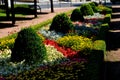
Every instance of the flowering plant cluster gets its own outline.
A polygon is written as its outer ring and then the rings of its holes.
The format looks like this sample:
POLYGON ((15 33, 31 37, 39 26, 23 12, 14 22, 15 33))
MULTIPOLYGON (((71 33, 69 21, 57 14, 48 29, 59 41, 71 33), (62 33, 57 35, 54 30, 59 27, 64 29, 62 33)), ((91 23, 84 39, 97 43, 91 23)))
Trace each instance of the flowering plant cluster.
POLYGON ((17 76, 13 75, 12 75, 5 77, 5 79, 10 80, 10 79, 17 80, 32 80, 30 79, 34 80, 36 79, 39 80, 49 80, 47 79, 54 80, 69 80, 67 79, 72 80, 77 80, 82 79, 84 75, 83 72, 85 69, 85 65, 86 61, 78 59, 77 60, 73 59, 75 60, 65 61, 64 63, 50 66, 42 66, 36 69, 31 70, 27 71, 26 71, 23 73, 19 73, 17 76))
MULTIPOLYGON (((52 31, 54 30, 49 31, 47 25, 47 29, 42 29, 37 32, 40 37, 41 37, 46 49, 46 54, 45 59, 41 62, 34 63, 33 65, 29 65, 24 63, 26 61, 24 60, 20 62, 16 63, 11 62, 10 57, 11 59, 11 48, 13 48, 15 39, 5 40, 0 41, 0 79, 2 79, 1 75, 7 79, 30 79, 28 78, 35 79, 54 79, 52 78, 63 80, 69 80, 67 79, 73 80, 73 79, 77 80, 79 79, 78 75, 82 77, 83 75, 82 69, 83 71, 84 69, 84 63, 87 62, 88 58, 87 60, 86 55, 89 55, 93 48, 94 49, 99 50, 103 49, 105 52, 104 48, 105 49, 104 44, 102 45, 103 42, 99 41, 93 42, 92 39, 93 36, 97 36, 99 33, 100 25, 103 24, 99 21, 102 20, 104 17, 104 15, 98 13, 94 13, 94 15, 88 15, 84 16, 85 20, 84 22, 80 22, 80 21, 73 22, 72 30, 68 30, 67 32, 64 28, 66 26, 62 26, 62 30, 66 31, 64 32, 66 33, 61 33, 57 31, 52 31), (17 74, 17 78, 16 76, 17 74)), ((56 24, 55 28, 58 28, 56 24)), ((58 20, 61 19, 60 17, 58 20)))
POLYGON ((85 37, 79 36, 75 35, 77 36, 65 36, 61 38, 58 39, 57 42, 59 45, 71 48, 76 51, 83 51, 87 49, 88 49, 89 52, 89 48, 91 50, 93 46, 92 43, 93 43, 91 39, 85 37))
POLYGON ((0 50, 9 49, 13 48, 13 47, 15 40, 14 38, 10 39, 6 39, 0 40, 0 50))
POLYGON ((60 52, 56 50, 53 46, 48 45, 44 46, 46 47, 47 53, 46 57, 45 58, 42 63, 38 62, 38 63, 32 65, 28 65, 24 63, 24 60, 18 63, 14 63, 10 61, 11 54, 11 50, 10 49, 6 49, 2 51, 0 51, 0 76, 16 75, 19 73, 23 72, 24 71, 33 69, 37 68, 41 66, 50 65, 59 64, 65 61, 69 61, 69 59, 68 59, 60 52))
POLYGON ((64 34, 59 32, 51 31, 43 29, 41 29, 38 33, 42 34, 45 38, 52 40, 56 40, 61 37, 65 35, 64 34))
POLYGON ((94 28, 90 27, 85 26, 87 25, 83 25, 81 26, 77 25, 73 28, 75 29, 75 33, 79 35, 80 36, 84 36, 90 38, 98 35, 99 30, 98 27, 94 28))
POLYGON ((88 16, 84 16, 85 20, 85 23, 91 23, 93 25, 90 27, 100 26, 101 25, 103 20, 104 20, 105 16, 105 15, 98 13, 94 13, 94 15, 93 16, 89 15, 88 16))
POLYGON ((77 57, 78 57, 77 51, 72 50, 71 48, 67 48, 63 46, 59 46, 55 41, 51 40, 46 40, 43 42, 47 45, 49 45, 53 46, 59 51, 67 58, 71 59, 77 57))

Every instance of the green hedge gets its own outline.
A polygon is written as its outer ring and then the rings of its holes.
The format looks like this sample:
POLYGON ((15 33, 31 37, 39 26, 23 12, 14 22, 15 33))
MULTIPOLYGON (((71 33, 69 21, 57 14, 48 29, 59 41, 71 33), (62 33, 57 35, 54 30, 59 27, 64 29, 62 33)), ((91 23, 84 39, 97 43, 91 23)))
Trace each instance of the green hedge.
POLYGON ((99 35, 98 36, 97 35, 98 39, 105 40, 106 36, 107 31, 108 33, 109 28, 109 24, 107 23, 103 23, 100 27, 99 35))
POLYGON ((96 40, 95 42, 94 40, 93 47, 94 50, 99 50, 104 52, 105 55, 106 49, 106 44, 104 40, 96 40))
POLYGON ((99 13, 104 14, 112 14, 112 8, 107 6, 101 5, 99 5, 98 8, 99 13))
POLYGON ((106 14, 104 19, 103 22, 104 23, 110 23, 111 19, 111 14, 106 14))
POLYGON ((94 12, 91 6, 89 5, 91 4, 85 3, 87 4, 83 4, 80 6, 80 10, 84 16, 91 15, 95 14, 94 13, 94 12))
POLYGON ((84 76, 83 80, 103 80, 103 64, 104 58, 103 51, 99 50, 92 50, 91 53, 88 58, 88 63, 86 64, 86 68, 84 72, 84 76))

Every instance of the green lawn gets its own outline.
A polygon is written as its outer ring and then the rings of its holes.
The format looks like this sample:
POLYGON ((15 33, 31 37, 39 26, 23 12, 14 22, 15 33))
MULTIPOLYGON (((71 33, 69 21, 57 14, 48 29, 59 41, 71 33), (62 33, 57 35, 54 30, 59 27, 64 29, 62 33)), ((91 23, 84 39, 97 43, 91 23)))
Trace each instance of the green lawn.
MULTIPOLYGON (((29 5, 21 4, 15 4, 14 6, 15 10, 14 8, 15 14, 16 17, 20 17, 21 16, 22 17, 28 15, 32 15, 33 13, 33 9, 31 9, 30 10, 29 5)), ((6 15, 5 5, 0 5, 0 18, 3 17, 7 16, 6 15)), ((11 14, 11 11, 10 12, 11 14)))

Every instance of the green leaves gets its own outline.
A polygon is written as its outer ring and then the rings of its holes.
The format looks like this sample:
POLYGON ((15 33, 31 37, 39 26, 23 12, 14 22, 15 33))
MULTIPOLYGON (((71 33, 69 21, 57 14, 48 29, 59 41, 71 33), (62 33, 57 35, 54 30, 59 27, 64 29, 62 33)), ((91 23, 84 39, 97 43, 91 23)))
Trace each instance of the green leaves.
POLYGON ((60 37, 57 41, 59 45, 60 44, 62 46, 69 47, 76 51, 82 51, 86 49, 92 49, 93 44, 92 46, 92 40, 91 39, 80 36, 65 36, 61 38, 60 37))

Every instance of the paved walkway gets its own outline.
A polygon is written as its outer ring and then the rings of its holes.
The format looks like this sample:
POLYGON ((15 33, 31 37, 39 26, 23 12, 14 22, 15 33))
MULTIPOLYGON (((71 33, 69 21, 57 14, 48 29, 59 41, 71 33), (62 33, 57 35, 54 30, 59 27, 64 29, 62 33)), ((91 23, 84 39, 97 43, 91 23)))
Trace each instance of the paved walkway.
POLYGON ((40 14, 38 14, 38 18, 34 18, 34 16, 33 15, 29 16, 26 17, 28 18, 23 18, 27 20, 17 20, 15 25, 14 26, 10 24, 12 23, 9 21, 0 22, 0 38, 2 38, 11 34, 15 33, 19 31, 23 28, 32 26, 45 21, 49 19, 52 19, 55 15, 63 12, 67 12, 68 10, 72 10, 76 8, 77 7, 66 7, 64 8, 56 8, 54 9, 54 13, 51 13, 51 10, 49 9, 42 10, 42 13, 40 14))

